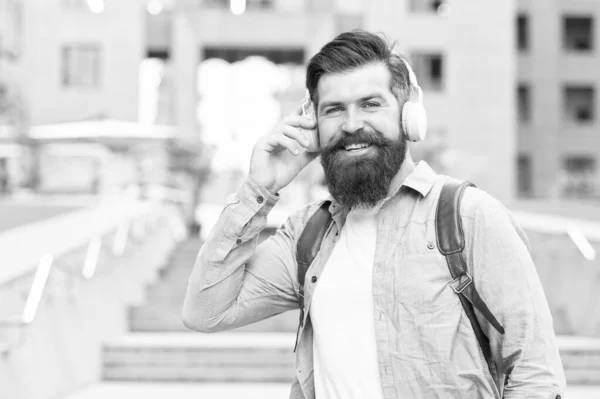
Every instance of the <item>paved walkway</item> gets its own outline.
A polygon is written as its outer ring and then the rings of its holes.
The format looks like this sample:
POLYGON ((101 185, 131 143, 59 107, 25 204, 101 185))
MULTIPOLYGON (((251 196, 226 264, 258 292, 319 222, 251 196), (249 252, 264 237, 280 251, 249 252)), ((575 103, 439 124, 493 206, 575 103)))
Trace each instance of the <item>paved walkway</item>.
MULTIPOLYGON (((167 398, 180 399, 283 399, 288 398, 290 386, 286 384, 208 384, 151 383, 103 383, 83 390, 77 393, 61 399, 163 399, 167 398)), ((600 399, 600 386, 576 386, 568 387, 564 397, 571 399, 600 399)))

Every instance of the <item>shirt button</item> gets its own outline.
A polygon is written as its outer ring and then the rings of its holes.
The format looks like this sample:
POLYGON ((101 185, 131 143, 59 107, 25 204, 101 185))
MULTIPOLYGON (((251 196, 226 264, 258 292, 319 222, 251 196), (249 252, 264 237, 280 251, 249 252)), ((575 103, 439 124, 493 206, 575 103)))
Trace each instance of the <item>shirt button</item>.
POLYGON ((242 243, 242 239, 240 238, 239 237, 236 241, 236 245, 237 243, 238 245, 242 243))
POLYGON ((434 248, 434 244, 431 242, 429 242, 427 246, 428 249, 433 250, 434 248))
POLYGON ((317 276, 312 276, 311 280, 313 283, 317 282, 317 276))
POLYGON ((261 196, 258 196, 256 199, 259 204, 262 204, 264 200, 265 199, 261 196))
POLYGON ((561 395, 559 394, 560 395, 556 395, 556 399, 561 399, 561 395))

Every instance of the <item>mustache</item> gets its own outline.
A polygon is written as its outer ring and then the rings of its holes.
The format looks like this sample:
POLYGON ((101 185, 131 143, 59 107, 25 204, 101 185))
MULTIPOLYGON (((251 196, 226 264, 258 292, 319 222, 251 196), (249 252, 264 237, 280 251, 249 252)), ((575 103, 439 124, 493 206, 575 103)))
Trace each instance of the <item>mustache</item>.
POLYGON ((364 143, 381 147, 388 146, 393 144, 393 140, 389 139, 379 132, 372 130, 360 129, 351 134, 343 133, 337 140, 330 142, 325 150, 331 152, 342 149, 349 145, 356 144, 360 144, 364 143))

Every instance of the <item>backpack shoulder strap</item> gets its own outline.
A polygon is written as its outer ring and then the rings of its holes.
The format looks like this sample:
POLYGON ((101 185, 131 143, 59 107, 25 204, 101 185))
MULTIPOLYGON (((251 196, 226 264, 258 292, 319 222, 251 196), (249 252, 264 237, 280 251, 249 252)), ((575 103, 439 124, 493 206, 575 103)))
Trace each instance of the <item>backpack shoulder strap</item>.
POLYGON ((465 247, 465 241, 460 214, 460 203, 466 187, 475 187, 473 183, 450 180, 443 185, 436 210, 436 236, 439 250, 446 258, 450 273, 454 279, 449 283, 454 292, 458 295, 462 305, 470 321, 480 346, 488 364, 492 370, 490 342, 483 331, 475 315, 474 308, 480 312, 500 334, 504 334, 504 329, 491 312, 476 290, 471 275, 467 272, 466 262, 462 254, 465 247))
POLYGON ((297 276, 299 284, 299 290, 300 326, 302 326, 304 319, 304 288, 305 276, 308 270, 319 250, 324 237, 332 220, 329 208, 331 201, 324 201, 320 206, 313 214, 305 226, 301 234, 297 243, 296 257, 297 263, 297 276))

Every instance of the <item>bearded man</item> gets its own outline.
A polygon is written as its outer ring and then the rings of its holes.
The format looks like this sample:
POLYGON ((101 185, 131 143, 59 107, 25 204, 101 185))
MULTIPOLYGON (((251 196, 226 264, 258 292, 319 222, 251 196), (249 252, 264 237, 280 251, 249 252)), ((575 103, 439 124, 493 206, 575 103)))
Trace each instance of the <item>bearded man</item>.
POLYGON ((193 330, 213 332, 244 326, 302 305, 296 352, 296 375, 289 397, 295 399, 464 398, 561 398, 565 382, 548 305, 528 250, 526 237, 500 203, 474 186, 465 189, 460 208, 465 244, 462 254, 469 269, 469 276, 480 295, 503 328, 494 328, 482 314, 475 312, 491 354, 486 357, 455 289, 450 286, 452 277, 436 238, 435 214, 442 187, 450 178, 436 174, 425 162, 413 163, 406 142, 424 135, 424 116, 412 108, 420 104, 422 94, 407 62, 380 36, 360 30, 341 34, 326 45, 308 62, 306 83, 315 110, 316 122, 298 113, 285 118, 254 146, 248 178, 227 204, 198 257, 189 281, 183 312, 184 323, 193 330), (257 247, 257 238, 282 188, 289 184, 303 168, 320 155, 332 201, 310 204, 290 217, 274 235, 257 247), (307 222, 324 203, 332 220, 302 285, 298 279, 297 244, 307 222), (314 129, 320 152, 298 151, 298 147, 311 148, 311 141, 306 132, 314 129))

